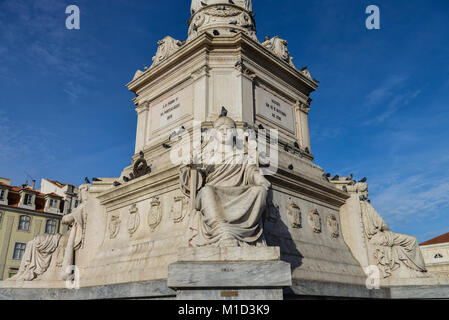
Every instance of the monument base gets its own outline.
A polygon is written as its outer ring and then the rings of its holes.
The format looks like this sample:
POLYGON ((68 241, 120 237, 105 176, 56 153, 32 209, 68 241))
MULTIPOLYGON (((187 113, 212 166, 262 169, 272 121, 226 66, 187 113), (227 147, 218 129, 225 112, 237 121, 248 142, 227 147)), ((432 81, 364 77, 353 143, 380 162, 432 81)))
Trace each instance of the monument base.
POLYGON ((190 248, 180 249, 178 253, 178 262, 170 264, 168 274, 168 287, 177 291, 177 300, 283 300, 283 289, 292 285, 290 264, 280 260, 280 247, 249 248, 190 248))

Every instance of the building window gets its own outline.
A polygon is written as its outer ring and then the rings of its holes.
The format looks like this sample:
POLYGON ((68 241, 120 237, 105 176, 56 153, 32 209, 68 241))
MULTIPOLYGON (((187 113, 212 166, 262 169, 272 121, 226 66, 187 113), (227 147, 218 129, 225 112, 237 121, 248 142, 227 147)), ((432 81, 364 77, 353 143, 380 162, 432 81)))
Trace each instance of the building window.
POLYGON ((31 218, 28 216, 21 216, 19 222, 19 230, 28 231, 30 230, 31 218))
POLYGON ((437 259, 442 259, 443 257, 443 255, 439 253, 435 255, 434 258, 437 259))
POLYGON ((16 243, 14 249, 13 259, 16 260, 21 260, 25 252, 26 246, 26 244, 24 243, 16 243))
POLYGON ((4 201, 5 199, 4 200, 5 196, 5 190, 1 189, 3 190, 0 190, 0 201, 4 201))
POLYGON ((57 201, 53 199, 50 199, 50 207, 52 208, 56 208, 57 206, 57 201))
POLYGON ((25 194, 24 201, 24 205, 31 206, 32 204, 32 195, 30 194, 25 194))
POLYGON ((46 231, 44 231, 48 234, 55 234, 56 232, 56 228, 57 222, 54 220, 48 220, 46 223, 46 231))

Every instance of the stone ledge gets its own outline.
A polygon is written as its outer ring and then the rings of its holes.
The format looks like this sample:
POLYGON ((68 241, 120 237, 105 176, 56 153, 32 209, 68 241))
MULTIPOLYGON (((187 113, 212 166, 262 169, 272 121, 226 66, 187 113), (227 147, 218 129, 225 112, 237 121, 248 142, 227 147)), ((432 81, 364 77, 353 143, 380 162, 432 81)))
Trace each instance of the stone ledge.
POLYGON ((394 286, 389 288, 391 295, 391 299, 445 299, 445 300, 449 299, 449 285, 436 285, 434 286, 394 286))
POLYGON ((208 247, 203 248, 180 248, 178 251, 178 262, 224 262, 261 261, 280 261, 280 247, 237 247, 230 248, 208 247))
POLYGON ((251 262, 177 262, 169 266, 168 287, 173 288, 189 288, 191 289, 198 288, 281 288, 291 286, 291 269, 290 264, 282 261, 253 261, 251 262))
POLYGON ((79 290, 57 289, 40 289, 0 288, 0 300, 95 300, 118 299, 176 299, 176 292, 167 287, 167 281, 163 280, 154 281, 101 286, 80 288, 79 290))
POLYGON ((291 288, 286 290, 286 298, 295 299, 302 297, 344 298, 365 299, 390 299, 390 288, 382 288, 378 290, 369 290, 364 286, 356 284, 331 282, 308 280, 300 280, 294 279, 291 288))

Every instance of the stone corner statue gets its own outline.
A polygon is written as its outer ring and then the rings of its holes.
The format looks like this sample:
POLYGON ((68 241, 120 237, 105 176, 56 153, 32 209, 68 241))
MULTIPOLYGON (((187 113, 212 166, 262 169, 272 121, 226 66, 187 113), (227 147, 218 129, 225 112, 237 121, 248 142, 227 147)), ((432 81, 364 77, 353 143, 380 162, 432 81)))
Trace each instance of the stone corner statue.
POLYGON ((26 248, 18 273, 13 277, 7 280, 12 281, 54 280, 65 280, 70 274, 72 269, 69 267, 75 264, 75 252, 80 249, 83 243, 86 218, 86 211, 85 209, 87 201, 88 185, 80 186, 80 204, 72 213, 67 215, 62 218, 62 224, 67 225, 69 229, 65 235, 58 234, 52 235, 48 234, 36 236, 32 241, 28 242, 26 248))
POLYGON ((362 228, 362 231, 369 249, 368 253, 375 262, 382 273, 384 278, 391 278, 396 270, 405 269, 401 274, 408 274, 409 277, 422 277, 427 272, 422 254, 417 239, 413 236, 392 232, 385 221, 371 204, 368 198, 368 185, 365 178, 363 182, 357 182, 347 178, 341 178, 333 182, 343 187, 343 189, 351 194, 351 198, 360 203, 362 228))
POLYGON ((201 145, 201 161, 193 161, 201 164, 196 166, 188 165, 181 167, 180 184, 183 191, 186 195, 191 197, 192 209, 188 230, 188 238, 189 246, 194 247, 212 246, 221 247, 256 246, 266 246, 263 234, 262 216, 265 211, 268 191, 271 186, 270 182, 262 175, 258 167, 250 163, 248 155, 236 153, 236 122, 227 116, 227 111, 223 108, 222 115, 215 121, 210 139, 201 145))

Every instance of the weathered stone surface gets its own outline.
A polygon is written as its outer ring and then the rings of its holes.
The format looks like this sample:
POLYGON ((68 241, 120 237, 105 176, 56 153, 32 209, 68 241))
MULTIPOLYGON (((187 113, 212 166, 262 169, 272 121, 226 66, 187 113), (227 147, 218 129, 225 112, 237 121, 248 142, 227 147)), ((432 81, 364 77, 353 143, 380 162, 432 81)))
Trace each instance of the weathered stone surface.
POLYGON ((175 299, 176 292, 168 288, 166 281, 152 281, 150 282, 141 282, 121 284, 90 287, 82 288, 78 290, 58 289, 0 289, 0 300, 92 300, 115 299, 166 299, 175 299))
POLYGON ((291 286, 291 273, 289 264, 281 261, 273 261, 267 262, 253 261, 251 262, 181 262, 175 263, 169 266, 168 286, 171 288, 233 288, 243 288, 247 287, 256 288, 279 288, 291 286))
POLYGON ((282 289, 235 289, 229 288, 225 290, 211 290, 207 289, 197 290, 177 290, 177 299, 180 300, 248 300, 254 301, 261 300, 283 300, 283 293, 282 289))
POLYGON ((253 261, 276 261, 280 260, 280 247, 236 247, 230 248, 208 247, 202 247, 200 248, 181 248, 178 252, 178 262, 210 262, 223 261, 230 262, 253 261))

